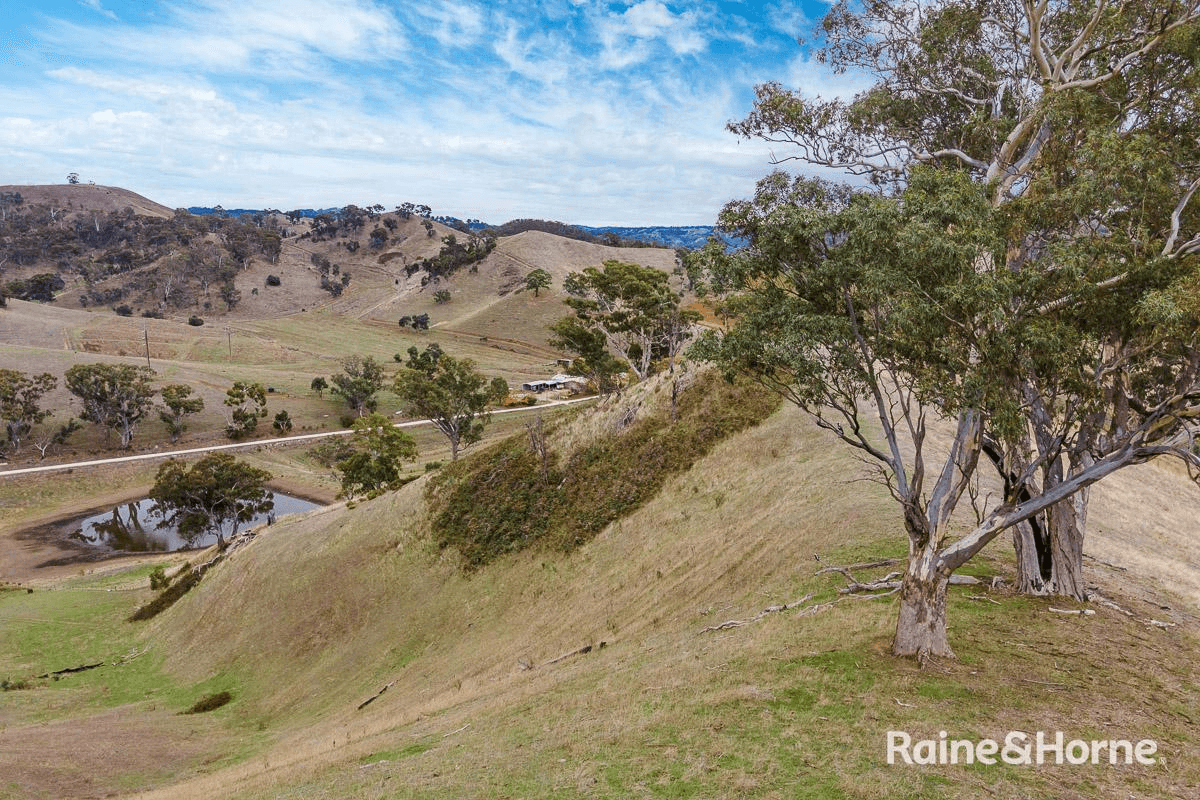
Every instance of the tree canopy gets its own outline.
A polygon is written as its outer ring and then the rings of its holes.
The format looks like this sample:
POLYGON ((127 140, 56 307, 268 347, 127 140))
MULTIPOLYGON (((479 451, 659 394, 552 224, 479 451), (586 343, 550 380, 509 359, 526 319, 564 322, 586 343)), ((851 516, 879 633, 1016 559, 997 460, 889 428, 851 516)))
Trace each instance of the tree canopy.
POLYGON ((605 350, 624 361, 640 380, 650 376, 654 359, 674 356, 682 342, 688 338, 688 327, 699 319, 699 313, 680 308, 680 296, 669 286, 669 274, 653 268, 609 259, 600 270, 591 266, 580 273, 571 273, 562 285, 569 295, 564 301, 574 312, 573 316, 564 318, 550 328, 556 336, 552 343, 581 356, 595 369, 605 365, 598 344, 603 341, 605 350))
POLYGON ((480 440, 485 424, 489 421, 488 406, 505 398, 509 392, 506 382, 498 377, 490 379, 476 371, 474 362, 468 359, 457 359, 443 352, 437 344, 431 344, 422 352, 414 346, 408 349, 408 360, 395 378, 394 390, 411 414, 429 419, 449 439, 452 460, 457 460, 460 450, 480 440))
POLYGON ((337 469, 341 474, 342 496, 372 495, 395 486, 400 482, 400 468, 404 462, 414 460, 417 455, 417 447, 413 438, 393 425, 387 418, 375 412, 355 421, 352 427, 354 434, 350 442, 353 452, 337 462, 337 469))
POLYGON ((160 526, 174 525, 184 539, 193 542, 207 533, 216 534, 221 550, 226 546, 226 532, 230 539, 236 536, 239 526, 274 508, 274 496, 265 484, 273 477, 269 472, 252 466, 226 453, 213 453, 202 458, 189 468, 184 461, 172 459, 160 466, 149 496, 154 502, 153 512, 163 518, 160 526))
POLYGON ((370 356, 364 357, 355 354, 342 362, 343 371, 329 378, 331 393, 341 396, 361 418, 378 407, 375 396, 384 384, 383 367, 370 356))
POLYGON ((65 384, 69 391, 81 400, 83 407, 81 418, 104 427, 106 438, 113 429, 119 433, 121 447, 126 448, 130 446, 137 424, 150 410, 155 391, 151 382, 156 373, 151 368, 121 364, 76 364, 65 371, 65 384))
POLYGON ((1192 443, 1200 405, 1196 289, 1200 284, 1200 213, 1192 202, 1200 183, 1195 66, 1200 40, 1197 3, 1025 3, 955 0, 916 4, 869 0, 835 5, 821 24, 818 57, 835 68, 870 72, 875 85, 851 100, 811 98, 773 83, 759 87, 755 109, 732 131, 793 146, 783 157, 868 177, 882 192, 858 192, 777 174, 762 180, 754 199, 727 205, 720 226, 750 243, 740 254, 709 253, 715 274, 743 295, 731 303, 738 320, 729 335, 706 345, 711 356, 756 375, 814 414, 819 424, 875 461, 902 508, 910 546, 894 650, 899 655, 951 654, 945 635, 944 594, 948 575, 1003 530, 1016 525, 1017 542, 1048 548, 1032 566, 1055 592, 1083 596, 1079 567, 1085 487, 1124 466, 1171 453, 1198 467, 1192 443), (1004 477, 1005 497, 957 541, 946 526, 984 455, 1004 477), (924 445, 929 413, 943 416, 955 429, 949 457, 937 463, 924 445), (884 436, 882 445, 872 439, 855 404, 866 396, 884 436))
POLYGON ((41 407, 41 398, 57 385, 57 378, 49 373, 31 375, 17 370, 0 368, 0 421, 4 423, 7 443, 15 451, 19 451, 25 437, 53 411, 41 407))

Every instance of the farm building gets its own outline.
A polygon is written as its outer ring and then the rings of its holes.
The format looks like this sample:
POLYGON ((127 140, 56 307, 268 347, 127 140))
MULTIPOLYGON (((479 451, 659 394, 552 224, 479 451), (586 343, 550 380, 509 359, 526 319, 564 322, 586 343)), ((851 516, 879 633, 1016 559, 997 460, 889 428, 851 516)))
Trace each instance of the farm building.
POLYGON ((526 391, 541 392, 550 390, 567 389, 586 385, 586 379, 581 377, 563 374, 556 374, 547 379, 541 379, 522 383, 521 388, 526 391))

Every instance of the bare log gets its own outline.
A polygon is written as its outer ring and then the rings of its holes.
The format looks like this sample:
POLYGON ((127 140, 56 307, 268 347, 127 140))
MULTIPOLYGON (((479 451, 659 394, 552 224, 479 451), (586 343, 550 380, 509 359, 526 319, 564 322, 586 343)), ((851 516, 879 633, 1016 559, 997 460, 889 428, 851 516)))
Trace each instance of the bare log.
MULTIPOLYGON (((760 620, 769 614, 795 609, 812 599, 813 595, 809 594, 796 601, 767 607, 751 618, 730 620, 720 624, 701 629, 700 634, 740 627, 760 620)), ((812 613, 832 606, 832 603, 814 605, 804 609, 804 613, 812 613)))

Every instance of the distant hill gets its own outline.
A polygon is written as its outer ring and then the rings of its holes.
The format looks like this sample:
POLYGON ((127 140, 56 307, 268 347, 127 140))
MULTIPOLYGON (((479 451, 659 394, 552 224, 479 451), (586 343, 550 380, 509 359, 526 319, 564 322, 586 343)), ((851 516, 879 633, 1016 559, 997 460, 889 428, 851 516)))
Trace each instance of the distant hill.
MULTIPOLYGON (((451 216, 435 216, 430 219, 459 230, 477 232, 491 230, 502 236, 511 235, 528 230, 539 230, 561 236, 615 246, 638 242, 669 248, 700 249, 713 235, 718 235, 714 226, 589 226, 543 220, 519 219, 496 225, 474 219, 464 220, 451 216)), ((298 209, 291 213, 310 219, 322 214, 338 213, 338 208, 298 209)), ((270 213, 260 209, 222 209, 225 214, 234 217, 270 213)), ((188 207, 190 213, 203 216, 215 214, 216 207, 188 207)))

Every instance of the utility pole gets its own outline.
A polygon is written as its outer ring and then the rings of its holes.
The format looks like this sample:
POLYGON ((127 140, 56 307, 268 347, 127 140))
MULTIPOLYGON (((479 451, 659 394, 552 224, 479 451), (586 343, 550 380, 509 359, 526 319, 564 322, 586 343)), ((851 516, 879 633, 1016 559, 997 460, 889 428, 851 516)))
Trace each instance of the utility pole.
POLYGON ((147 367, 150 368, 151 366, 150 357, 150 353, 148 337, 148 325, 144 329, 145 349, 146 355, 147 367))

